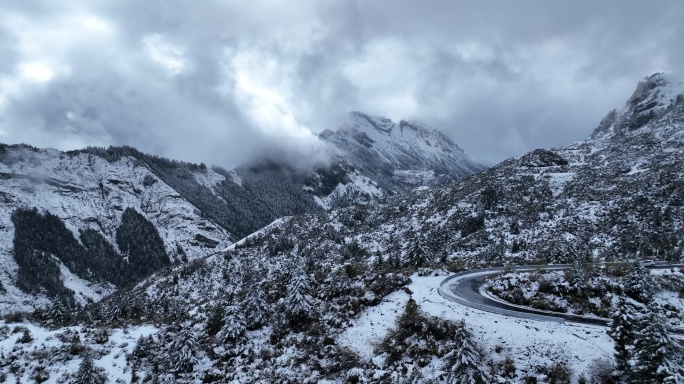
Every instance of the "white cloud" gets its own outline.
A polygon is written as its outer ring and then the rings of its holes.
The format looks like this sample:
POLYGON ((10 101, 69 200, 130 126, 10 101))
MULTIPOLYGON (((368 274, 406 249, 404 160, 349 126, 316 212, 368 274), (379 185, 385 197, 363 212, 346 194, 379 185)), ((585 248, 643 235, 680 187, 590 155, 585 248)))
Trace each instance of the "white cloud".
POLYGON ((19 69, 22 77, 30 81, 46 82, 53 78, 54 74, 53 70, 48 66, 42 63, 38 62, 30 63, 20 64, 19 69))
POLYGON ((240 53, 235 56, 231 64, 235 75, 235 90, 236 100, 247 112, 257 128, 270 135, 297 138, 311 138, 311 130, 297 122, 290 100, 294 97, 289 80, 291 69, 284 63, 266 53, 250 51, 240 53))
POLYGON ((640 77, 655 71, 681 69, 684 53, 680 37, 684 32, 684 3, 666 0, 659 7, 640 1, 546 3, 524 0, 513 3, 468 3, 434 0, 419 4, 411 0, 350 1, 340 0, 284 2, 273 0, 236 1, 134 0, 76 0, 64 2, 4 2, 0 20, 0 128, 3 141, 27 141, 36 145, 87 145, 130 144, 160 155, 233 166, 245 159, 266 140, 310 143, 311 133, 334 127, 348 110, 360 110, 394 119, 414 118, 447 131, 466 151, 491 162, 534 148, 559 145, 586 137, 606 111, 623 103, 640 77))
POLYGON ((176 75, 180 74, 186 70, 188 65, 185 55, 185 49, 173 45, 168 42, 159 34, 151 34, 142 39, 145 51, 153 61, 160 65, 166 70, 169 75, 176 75))

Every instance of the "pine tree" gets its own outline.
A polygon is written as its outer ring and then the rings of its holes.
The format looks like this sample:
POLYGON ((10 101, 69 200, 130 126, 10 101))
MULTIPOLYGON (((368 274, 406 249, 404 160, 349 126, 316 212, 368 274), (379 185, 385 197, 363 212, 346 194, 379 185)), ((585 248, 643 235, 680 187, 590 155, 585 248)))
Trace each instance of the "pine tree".
POLYGON ((634 353, 634 346, 639 328, 639 324, 645 310, 643 305, 631 299, 620 297, 614 311, 611 315, 612 322, 607 332, 614 342, 615 353, 616 371, 627 378, 631 375, 632 370, 630 362, 634 353))
POLYGON ((468 330, 466 326, 465 321, 461 320, 457 325, 455 340, 456 348, 445 356, 446 361, 449 367, 448 382, 470 384, 481 384, 488 383, 488 377, 487 368, 484 364, 483 354, 479 347, 474 343, 472 334, 468 330))
POLYGON ((48 325, 59 326, 71 318, 68 311, 60 302, 55 302, 47 311, 44 316, 45 319, 48 325))
POLYGON ((285 299, 285 312, 293 318, 306 318, 310 316, 313 310, 314 300, 312 296, 310 295, 311 289, 307 275, 303 270, 300 269, 294 272, 290 283, 287 289, 287 296, 285 299))
POLYGON ((635 261, 632 265, 631 270, 624 278, 625 292, 628 296, 642 303, 650 303, 652 300, 654 292, 654 285, 650 273, 639 261, 635 261))
POLYGON ((373 267, 374 271, 382 271, 384 268, 384 262, 383 257, 380 251, 381 250, 377 250, 375 254, 375 261, 373 267))
POLYGON ((392 253, 389 258, 389 265, 395 270, 400 268, 400 261, 399 257, 396 253, 392 253))
POLYGON ((224 305, 220 304, 213 307, 207 319, 205 327, 206 334, 210 336, 214 336, 219 333, 224 324, 224 318, 225 314, 224 305))
POLYGON ((410 240, 404 254, 404 265, 411 267, 423 267, 429 265, 432 259, 431 253, 424 241, 421 235, 416 234, 414 238, 410 240))
POLYGON ((580 261, 579 260, 575 260, 572 265, 571 269, 567 270, 566 274, 569 285, 572 290, 578 293, 582 292, 586 288, 587 279, 585 271, 580 261))
POLYGON ((225 308, 223 320, 224 324, 218 334, 226 342, 232 342, 237 340, 243 336, 246 330, 245 320, 240 310, 237 306, 229 306, 225 308))
POLYGON ((245 320, 247 328, 252 329, 256 329, 266 324, 269 319, 269 312, 270 310, 263 293, 263 287, 259 284, 256 283, 251 285, 249 290, 242 304, 242 308, 244 308, 246 312, 245 320))
POLYGON ((670 336, 664 319, 653 308, 649 308, 639 323, 639 329, 636 335, 632 373, 632 382, 645 383, 684 383, 684 371, 682 367, 682 359, 680 347, 670 336))
POLYGON ((106 378, 100 370, 94 365, 93 360, 90 353, 86 353, 83 358, 81 362, 74 378, 74 384, 101 384, 106 382, 106 378))
POLYGON ((190 329, 182 329, 176 337, 171 346, 171 370, 174 372, 190 372, 194 369, 194 365, 199 361, 198 357, 199 347, 195 336, 190 329))

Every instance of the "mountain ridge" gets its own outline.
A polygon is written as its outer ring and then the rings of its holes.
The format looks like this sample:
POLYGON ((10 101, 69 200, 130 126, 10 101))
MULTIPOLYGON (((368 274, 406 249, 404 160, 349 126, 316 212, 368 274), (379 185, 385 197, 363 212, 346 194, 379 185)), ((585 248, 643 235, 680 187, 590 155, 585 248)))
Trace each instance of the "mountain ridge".
MULTIPOLYGON (((418 186, 437 186, 458 178, 481 171, 487 167, 468 155, 442 132, 402 120, 398 124, 386 118, 370 115, 360 112, 349 112, 347 121, 336 131, 326 130, 319 134, 319 138, 328 145, 326 149, 336 174, 334 179, 340 179, 342 172, 350 182, 327 190, 332 190, 331 195, 317 196, 317 203, 326 208, 346 205, 345 197, 351 194, 356 194, 364 201, 406 192, 418 186)), ((317 191, 322 184, 321 180, 329 176, 325 171, 319 171, 308 184, 317 191)))
MULTIPOLYGON (((148 228, 147 222, 155 229, 138 242, 152 244, 159 235, 163 245, 153 252, 163 259, 155 268, 188 262, 216 252, 281 217, 322 212, 326 206, 308 183, 331 184, 320 196, 337 206, 369 202, 396 192, 383 189, 386 185, 348 164, 334 164, 310 174, 287 168, 288 164, 275 163, 240 167, 230 170, 168 159, 143 153, 132 147, 88 148, 81 150, 62 152, 52 149, 39 149, 26 145, 4 145, 0 146, 0 196, 4 203, 0 212, 0 276, 4 282, 0 291, 0 312, 6 313, 12 310, 27 311, 36 306, 44 307, 58 302, 70 308, 97 300, 152 271, 139 262, 134 270, 126 266, 130 255, 129 246, 119 235, 126 232, 130 238, 135 231, 124 227, 148 228), (15 227, 24 222, 34 225, 64 228, 41 240, 20 239, 15 227), (98 254, 98 261, 93 265, 86 254, 98 254), (50 243, 69 244, 55 249, 50 243), (41 274, 39 268, 48 268, 50 272, 41 274), (22 253, 13 244, 22 244, 22 253), (100 266, 108 270, 104 273, 96 269, 100 266)), ((26 229, 21 236, 35 237, 37 232, 26 229)))

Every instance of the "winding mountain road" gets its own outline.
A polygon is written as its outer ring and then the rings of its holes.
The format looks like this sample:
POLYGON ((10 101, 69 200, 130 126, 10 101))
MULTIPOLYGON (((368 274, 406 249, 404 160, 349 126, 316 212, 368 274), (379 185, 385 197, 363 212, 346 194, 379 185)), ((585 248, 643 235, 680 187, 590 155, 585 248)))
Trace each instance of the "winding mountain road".
MULTIPOLYGON (((469 307, 488 312, 520 318, 541 321, 561 323, 577 323, 604 326, 608 326, 611 320, 606 318, 560 313, 535 309, 511 304, 502 300, 496 299, 486 293, 482 287, 487 277, 502 272, 504 267, 490 268, 466 271, 449 276, 441 282, 438 290, 439 294, 447 299, 469 307)), ((520 266, 507 268, 520 272, 527 272, 539 270, 553 271, 570 269, 571 265, 560 264, 558 265, 520 266)), ((660 269, 683 268, 684 264, 670 264, 658 261, 655 266, 649 269, 660 269)), ((678 334, 684 334, 684 329, 673 327, 672 332, 678 334)))

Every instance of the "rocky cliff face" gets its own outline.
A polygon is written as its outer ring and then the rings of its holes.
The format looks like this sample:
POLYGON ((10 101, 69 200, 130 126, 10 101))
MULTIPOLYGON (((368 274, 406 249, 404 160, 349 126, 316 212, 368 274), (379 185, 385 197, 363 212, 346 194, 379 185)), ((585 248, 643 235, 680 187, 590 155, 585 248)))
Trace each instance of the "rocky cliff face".
MULTIPOLYGON (((42 150, 23 145, 0 147, 0 200, 0 274, 4 289, 0 294, 0 312, 25 310, 34 305, 34 299, 15 287, 19 267, 14 257, 15 227, 11 216, 19 209, 38 208, 40 212, 48 212, 58 217, 74 237, 89 229, 102 235, 116 249, 116 233, 121 224, 124 211, 128 208, 134 209, 154 225, 161 236, 170 262, 179 262, 197 258, 213 253, 231 244, 231 236, 225 229, 205 217, 175 190, 161 180, 147 167, 134 158, 127 156, 113 163, 89 153, 68 154, 54 150, 42 150)), ((82 304, 90 300, 96 300, 116 288, 111 284, 88 281, 86 276, 78 276, 56 256, 54 262, 61 266, 61 282, 75 293, 76 300, 82 304)), ((209 170, 196 177, 217 181, 221 177, 209 170)), ((37 302, 47 305, 49 291, 39 295, 37 302)))

